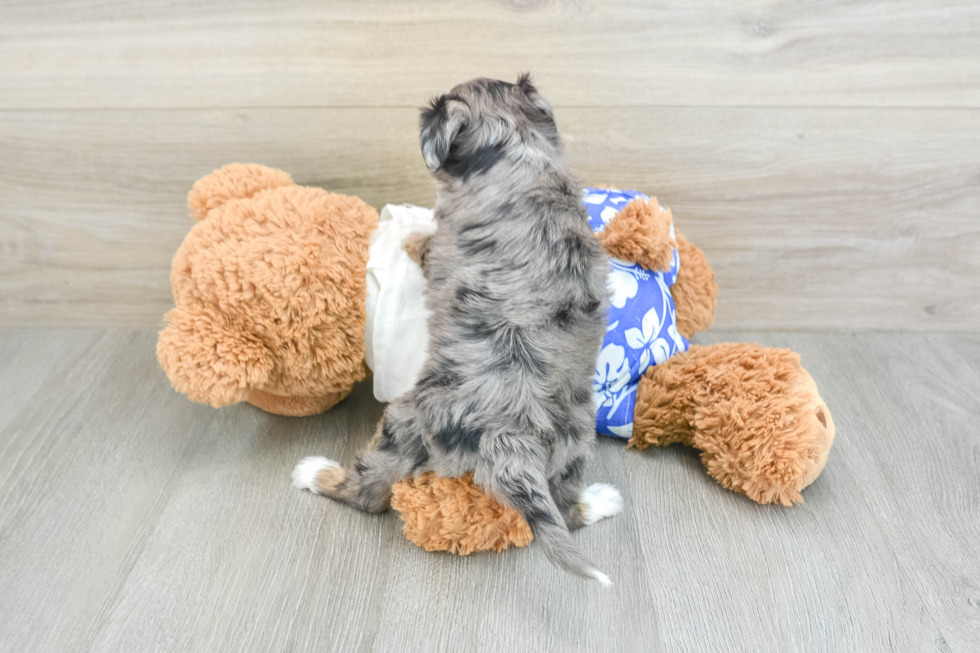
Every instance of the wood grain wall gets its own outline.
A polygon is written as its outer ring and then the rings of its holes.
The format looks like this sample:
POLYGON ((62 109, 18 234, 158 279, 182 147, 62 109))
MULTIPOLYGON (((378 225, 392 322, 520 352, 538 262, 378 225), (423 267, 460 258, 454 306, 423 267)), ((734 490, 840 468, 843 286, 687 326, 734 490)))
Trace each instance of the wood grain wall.
POLYGON ((492 2, 269 0, 212 1, 0 0, 0 325, 156 325, 170 304, 169 259, 191 225, 183 201, 193 180, 228 161, 256 161, 288 170, 298 182, 356 195, 379 207, 387 202, 432 203, 434 194, 417 149, 417 106, 460 81, 479 75, 513 78, 528 69, 553 103, 575 168, 584 183, 614 183, 658 195, 685 234, 706 250, 722 288, 716 325, 730 329, 980 329, 980 3, 970 0, 741 1, 492 2))

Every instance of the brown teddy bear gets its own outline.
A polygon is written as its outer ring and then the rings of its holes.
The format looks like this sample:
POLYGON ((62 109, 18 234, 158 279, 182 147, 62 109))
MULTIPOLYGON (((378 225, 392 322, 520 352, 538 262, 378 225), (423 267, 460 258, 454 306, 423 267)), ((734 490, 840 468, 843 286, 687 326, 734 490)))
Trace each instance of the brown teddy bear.
MULTIPOLYGON (((176 307, 165 316, 169 324, 160 334, 158 357, 175 388, 197 401, 218 407, 244 400, 277 415, 311 415, 332 407, 368 374, 364 357, 376 367, 384 364, 373 350, 382 345, 365 341, 368 294, 365 278, 378 214, 359 199, 294 185, 288 174, 258 165, 235 165, 220 169, 198 181, 188 196, 191 215, 199 220, 173 258, 172 281, 176 307)), ((709 474, 722 485, 761 503, 794 504, 823 468, 835 434, 833 418, 795 352, 739 343, 723 343, 710 346, 685 345, 638 376, 628 447, 664 446, 678 442, 698 448, 709 474)), ((598 236, 617 265, 633 264, 651 272, 675 269, 669 291, 675 311, 677 343, 712 323, 717 291, 713 273, 702 252, 672 228, 672 215, 655 202, 632 192, 617 211, 603 210, 598 236)), ((407 538, 426 549, 466 553, 527 545, 531 531, 517 513, 484 494, 469 478, 447 479, 427 474, 396 484, 391 505, 402 514, 407 538)))

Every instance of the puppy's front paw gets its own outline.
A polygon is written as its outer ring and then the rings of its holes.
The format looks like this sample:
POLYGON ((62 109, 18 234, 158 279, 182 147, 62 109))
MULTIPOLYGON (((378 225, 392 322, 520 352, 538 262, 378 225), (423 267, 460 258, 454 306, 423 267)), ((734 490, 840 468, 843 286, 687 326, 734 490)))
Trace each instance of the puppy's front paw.
POLYGON ((323 494, 318 483, 318 478, 324 470, 341 469, 340 465, 336 462, 321 456, 308 456, 302 460, 297 464, 292 473, 293 486, 300 489, 307 489, 316 494, 323 494))
POLYGON ((585 524, 590 525, 604 518, 616 515, 622 512, 623 500, 619 491, 614 487, 608 484, 596 483, 584 489, 581 496, 580 505, 585 524))

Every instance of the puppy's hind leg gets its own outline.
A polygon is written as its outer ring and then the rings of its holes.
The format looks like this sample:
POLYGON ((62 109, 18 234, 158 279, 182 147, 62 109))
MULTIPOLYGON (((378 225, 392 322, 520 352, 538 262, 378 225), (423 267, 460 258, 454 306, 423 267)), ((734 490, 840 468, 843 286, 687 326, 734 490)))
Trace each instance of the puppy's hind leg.
POLYGON ((403 397, 392 403, 386 411, 375 437, 369 447, 358 454, 354 467, 346 468, 327 458, 313 456, 303 459, 295 468, 292 475, 294 486, 347 503, 361 510, 374 513, 385 511, 389 507, 392 485, 427 465, 429 455, 421 436, 421 431, 415 418, 414 406, 409 398, 403 397))
POLYGON ((592 457, 592 446, 595 439, 593 407, 578 406, 571 409, 559 437, 564 438, 568 448, 566 462, 563 469, 549 479, 549 489, 569 529, 574 530, 594 523, 604 518, 618 514, 622 511, 623 501, 617 489, 609 484, 594 484, 584 488, 584 473, 592 457))
POLYGON ((574 531, 586 525, 584 514, 579 505, 583 486, 583 475, 588 457, 584 454, 573 459, 561 473, 549 479, 549 490, 569 530, 574 531))
POLYGON ((599 482, 584 488, 583 476, 585 456, 574 459, 561 474, 549 480, 549 489, 569 529, 574 530, 594 523, 604 518, 622 513, 623 501, 618 489, 610 485, 599 482))

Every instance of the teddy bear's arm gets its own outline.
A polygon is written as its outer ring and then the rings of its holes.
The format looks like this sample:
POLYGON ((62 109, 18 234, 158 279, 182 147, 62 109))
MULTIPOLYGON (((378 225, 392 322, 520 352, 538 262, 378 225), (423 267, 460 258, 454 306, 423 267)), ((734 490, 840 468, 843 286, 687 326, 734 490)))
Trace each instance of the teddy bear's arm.
POLYGON ((681 262, 677 280, 671 289, 676 309, 678 331, 688 339, 697 332, 706 330, 712 324, 718 289, 714 279, 714 274, 702 251, 683 237, 677 230, 671 238, 672 215, 669 209, 661 208, 656 198, 645 200, 639 197, 626 205, 596 236, 611 257, 637 264, 649 270, 667 270, 671 267, 673 246, 677 247, 681 262))
POLYGON ((600 241, 609 256, 637 264, 646 269, 664 272, 670 268, 673 260, 672 247, 674 243, 671 234, 672 216, 670 210, 661 208, 656 197, 647 200, 638 197, 625 206, 596 236, 600 241))

